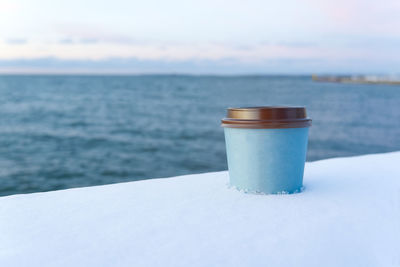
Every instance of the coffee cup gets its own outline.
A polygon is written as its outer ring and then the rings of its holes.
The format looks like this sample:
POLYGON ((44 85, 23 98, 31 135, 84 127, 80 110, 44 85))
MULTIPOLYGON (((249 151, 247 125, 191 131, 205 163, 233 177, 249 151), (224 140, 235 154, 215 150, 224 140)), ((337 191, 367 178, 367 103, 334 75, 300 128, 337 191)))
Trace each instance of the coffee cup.
POLYGON ((221 122, 224 129, 227 157, 230 181, 230 185, 246 192, 268 194, 296 193, 302 191, 304 168, 306 157, 308 138, 308 131, 312 121, 307 116, 305 107, 281 106, 265 106, 258 107, 228 108, 227 115, 221 122))

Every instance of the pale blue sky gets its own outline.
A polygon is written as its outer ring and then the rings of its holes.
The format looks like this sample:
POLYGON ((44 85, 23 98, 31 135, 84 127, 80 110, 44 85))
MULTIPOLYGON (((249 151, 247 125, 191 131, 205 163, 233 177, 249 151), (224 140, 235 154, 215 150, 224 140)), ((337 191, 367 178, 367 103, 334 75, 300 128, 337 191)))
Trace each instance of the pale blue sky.
POLYGON ((204 0, 200 1, 158 0, 137 1, 71 0, 0 0, 0 72, 184 72, 191 73, 298 73, 323 72, 398 73, 400 69, 400 0, 373 1, 369 0, 320 0, 240 1, 204 0))

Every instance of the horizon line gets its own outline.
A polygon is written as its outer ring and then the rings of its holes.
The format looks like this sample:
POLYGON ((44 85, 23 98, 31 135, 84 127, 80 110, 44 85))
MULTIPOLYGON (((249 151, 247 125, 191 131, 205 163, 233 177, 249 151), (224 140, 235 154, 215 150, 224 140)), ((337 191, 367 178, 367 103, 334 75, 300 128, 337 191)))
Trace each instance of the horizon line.
MULTIPOLYGON (((0 76, 12 75, 19 76, 29 75, 36 76, 55 76, 59 75, 66 76, 80 75, 85 76, 99 76, 103 75, 108 76, 310 76, 310 77, 316 73, 264 73, 254 72, 232 73, 223 73, 213 72, 207 73, 185 72, 122 72, 118 71, 112 72, 85 71, 81 72, 65 71, 56 72, 46 71, 41 72, 39 71, 28 72, 20 71, 4 71, 0 70, 0 76)), ((330 75, 335 75, 334 73, 330 75)))
POLYGON ((389 73, 364 73, 342 72, 323 72, 319 73, 315 72, 293 73, 284 73, 262 72, 239 72, 235 73, 229 72, 226 73, 222 72, 203 72, 205 73, 197 72, 152 72, 108 71, 66 71, 62 70, 58 71, 12 71, 0 70, 0 76, 72 76, 212 76, 221 77, 225 76, 229 77, 232 76, 246 76, 250 77, 253 76, 257 77, 266 76, 291 76, 312 77, 313 75, 324 76, 366 76, 370 75, 381 76, 389 76, 389 73))

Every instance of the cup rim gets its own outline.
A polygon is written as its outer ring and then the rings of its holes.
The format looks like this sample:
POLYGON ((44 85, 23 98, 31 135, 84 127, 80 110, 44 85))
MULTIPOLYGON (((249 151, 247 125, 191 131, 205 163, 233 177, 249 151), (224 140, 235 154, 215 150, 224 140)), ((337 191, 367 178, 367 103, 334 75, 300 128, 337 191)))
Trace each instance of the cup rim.
POLYGON ((254 129, 299 128, 310 127, 312 124, 312 120, 307 117, 306 108, 303 106, 256 106, 252 107, 235 107, 227 109, 227 117, 221 120, 221 126, 231 128, 256 128, 254 129))

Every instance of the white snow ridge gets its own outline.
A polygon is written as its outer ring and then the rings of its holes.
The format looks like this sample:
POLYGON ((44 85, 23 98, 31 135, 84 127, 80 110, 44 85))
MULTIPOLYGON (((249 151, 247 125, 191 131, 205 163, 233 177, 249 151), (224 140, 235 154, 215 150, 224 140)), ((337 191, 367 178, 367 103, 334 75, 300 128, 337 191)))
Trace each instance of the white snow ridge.
POLYGON ((174 266, 192 267, 197 266, 317 266, 400 266, 400 152, 347 158, 330 159, 306 164, 305 181, 305 191, 290 195, 264 195, 246 194, 227 187, 228 172, 211 173, 125 183, 42 193, 9 196, 0 198, 0 267, 45 266, 174 266))

